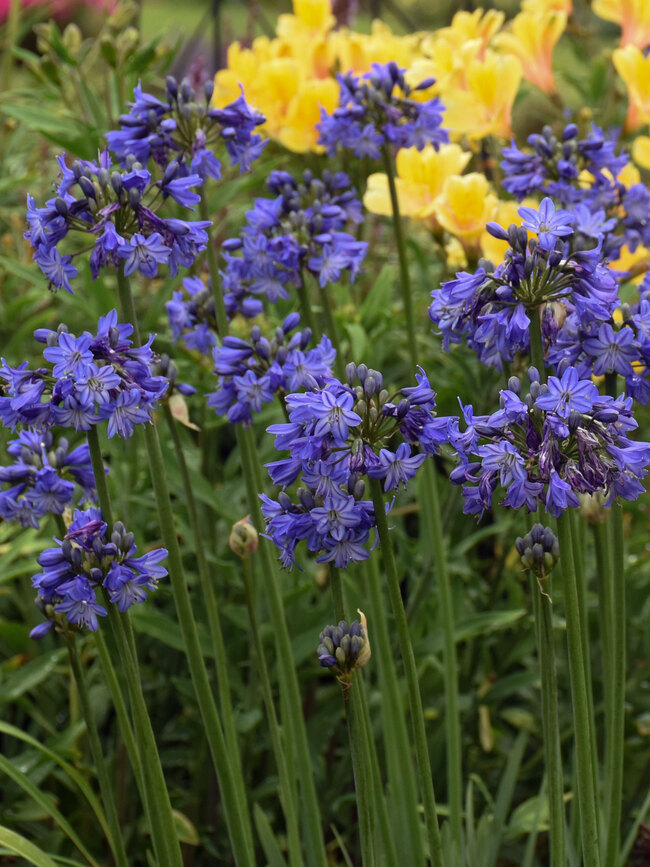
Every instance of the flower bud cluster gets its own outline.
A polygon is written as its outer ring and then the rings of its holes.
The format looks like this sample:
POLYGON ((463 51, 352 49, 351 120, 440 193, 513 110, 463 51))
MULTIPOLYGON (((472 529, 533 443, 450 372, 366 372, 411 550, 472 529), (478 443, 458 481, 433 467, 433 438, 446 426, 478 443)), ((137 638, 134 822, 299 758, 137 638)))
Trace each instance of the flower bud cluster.
POLYGON ((134 534, 127 531, 122 522, 116 522, 108 540, 107 527, 99 509, 93 508, 84 511, 77 510, 63 540, 54 539, 58 546, 45 550, 37 560, 43 571, 32 577, 33 586, 37 589, 39 606, 48 616, 48 620, 32 630, 31 637, 40 638, 57 625, 57 615, 64 615, 68 624, 93 631, 98 629, 98 617, 107 616, 106 608, 97 601, 96 590, 102 587, 111 604, 115 604, 120 612, 126 611, 132 604, 144 602, 148 593, 155 590, 159 580, 167 575, 167 570, 158 564, 168 556, 165 548, 157 548, 138 558, 134 534))
POLYGON ((522 564, 525 568, 530 570, 537 578, 542 579, 548 576, 559 560, 560 556, 559 542, 552 529, 541 524, 536 523, 527 534, 516 539, 515 546, 520 556, 522 564))
POLYGON ((252 210, 247 213, 247 223, 239 237, 228 240, 222 245, 226 266, 222 274, 225 305, 229 316, 240 313, 251 318, 263 312, 262 296, 272 303, 290 298, 289 288, 303 286, 304 273, 310 273, 323 287, 339 280, 346 271, 352 281, 358 273, 367 251, 367 243, 358 241, 344 229, 362 222, 361 205, 346 173, 324 171, 319 179, 306 169, 300 181, 285 171, 272 171, 266 185, 275 198, 256 199, 252 210))
POLYGON ((140 85, 135 88, 133 101, 128 114, 120 116, 120 129, 108 132, 106 138, 110 149, 123 165, 131 154, 145 166, 151 157, 157 165, 166 170, 171 161, 180 159, 187 167, 187 172, 197 174, 204 182, 208 177, 217 179, 221 178, 221 163, 213 151, 220 143, 225 149, 233 166, 240 165, 240 171, 248 171, 253 161, 259 157, 266 143, 253 130, 265 122, 264 116, 252 110, 245 101, 243 94, 231 104, 221 109, 212 107, 211 103, 214 87, 212 81, 205 82, 201 93, 196 93, 188 77, 179 82, 172 76, 167 76, 165 102, 143 91, 140 85))
POLYGON ((85 431, 104 420, 108 420, 108 436, 130 437, 135 425, 149 422, 154 405, 166 391, 168 383, 164 377, 152 375, 151 366, 154 356, 151 347, 154 335, 142 347, 134 347, 130 338, 134 326, 118 323, 116 310, 99 318, 96 335, 86 332, 77 338, 63 324, 57 330, 39 329, 35 332, 36 339, 47 345, 42 354, 52 367, 29 369, 26 362, 13 369, 5 363, 0 367, 0 379, 5 381, 0 398, 0 422, 13 430, 20 424, 45 430, 54 425, 85 431))
POLYGON ((6 521, 17 521, 23 526, 39 527, 39 520, 48 513, 63 514, 64 510, 72 505, 76 484, 83 490, 79 505, 87 499, 95 499, 95 484, 88 447, 85 443, 71 450, 67 439, 61 437, 55 442, 51 431, 39 431, 25 430, 20 432, 17 439, 10 441, 7 452, 16 459, 12 465, 0 467, 0 486, 8 483, 10 487, 0 491, 0 517, 6 521))
POLYGON ((426 100, 413 98, 413 93, 420 94, 433 86, 435 79, 426 79, 413 88, 407 83, 404 69, 400 69, 395 61, 384 64, 373 63, 370 71, 359 77, 352 72, 336 75, 340 86, 339 107, 330 115, 321 108, 321 120, 317 127, 320 131, 319 144, 325 146, 332 157, 340 147, 353 150, 356 157, 381 158, 383 148, 387 146, 395 150, 412 147, 421 150, 430 142, 435 148, 448 141, 448 134, 441 126, 444 107, 437 97, 426 100))
POLYGON ((300 323, 300 314, 292 313, 277 327, 271 340, 263 336, 258 325, 252 328, 249 341, 228 335, 213 351, 214 371, 217 376, 217 390, 208 395, 208 404, 220 415, 226 415, 230 422, 250 426, 254 414, 261 411, 263 404, 272 402, 275 396, 304 389, 310 390, 320 388, 331 376, 337 352, 325 335, 317 346, 308 349, 313 335, 310 328, 295 332, 300 323))
POLYGON ((320 633, 317 651, 319 664, 324 667, 330 669, 342 683, 349 683, 355 671, 366 665, 370 658, 371 652, 366 629, 365 617, 360 611, 361 621, 355 620, 349 624, 343 619, 335 626, 329 625, 320 633))

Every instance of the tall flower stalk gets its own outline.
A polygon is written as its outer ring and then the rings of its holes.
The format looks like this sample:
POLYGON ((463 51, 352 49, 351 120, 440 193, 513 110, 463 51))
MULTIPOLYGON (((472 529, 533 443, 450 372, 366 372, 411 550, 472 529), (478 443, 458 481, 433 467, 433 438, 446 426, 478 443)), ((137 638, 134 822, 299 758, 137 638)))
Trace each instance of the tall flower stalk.
MULTIPOLYGON (((453 599, 444 546, 444 539, 435 466, 426 461, 424 482, 431 507, 427 515, 430 530, 434 540, 435 566, 439 587, 444 640, 444 672, 446 707, 445 717, 447 748, 447 782, 449 793, 449 818, 454 842, 458 852, 462 850, 462 743, 458 691, 458 667, 456 643, 454 632, 454 618, 453 599)), ((388 179, 393 215, 393 228, 400 268, 400 283, 405 309, 409 355, 412 366, 417 367, 417 349, 413 316, 411 287, 403 225, 395 183, 394 161, 386 146, 383 150, 385 168, 388 179)))
MULTIPOLYGON (((237 786, 226 747, 222 726, 212 692, 200 645, 197 628, 185 579, 158 432, 154 425, 145 425, 144 436, 163 539, 169 552, 170 576, 176 609, 189 663, 193 683, 209 746, 222 793, 224 809, 235 859, 239 865, 252 863, 254 849, 248 803, 242 799, 237 786)), ((118 290, 124 318, 133 324, 137 336, 139 328, 129 279, 121 268, 117 273, 118 290)))

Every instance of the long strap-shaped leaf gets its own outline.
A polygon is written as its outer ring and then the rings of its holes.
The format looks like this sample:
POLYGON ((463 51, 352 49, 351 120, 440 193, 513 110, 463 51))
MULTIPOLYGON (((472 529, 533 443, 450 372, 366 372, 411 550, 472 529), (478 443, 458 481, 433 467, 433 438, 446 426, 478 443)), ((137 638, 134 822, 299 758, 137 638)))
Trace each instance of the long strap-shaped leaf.
POLYGON ((82 774, 72 765, 52 750, 42 744, 34 738, 16 727, 0 721, 0 733, 14 737, 40 751, 49 758, 58 764, 62 769, 78 787, 88 802, 105 834, 108 839, 108 824, 99 800, 82 774))
POLYGON ((0 826, 0 846, 14 854, 19 856, 37 867, 56 867, 55 863, 50 856, 45 853, 41 849, 19 834, 3 826, 0 826))
POLYGON ((74 830, 61 813, 52 805, 50 801, 31 781, 28 777, 7 760, 4 756, 0 756, 0 772, 4 773, 17 783, 28 795, 46 811, 61 829, 69 838, 92 867, 99 867, 98 863, 88 851, 74 830))

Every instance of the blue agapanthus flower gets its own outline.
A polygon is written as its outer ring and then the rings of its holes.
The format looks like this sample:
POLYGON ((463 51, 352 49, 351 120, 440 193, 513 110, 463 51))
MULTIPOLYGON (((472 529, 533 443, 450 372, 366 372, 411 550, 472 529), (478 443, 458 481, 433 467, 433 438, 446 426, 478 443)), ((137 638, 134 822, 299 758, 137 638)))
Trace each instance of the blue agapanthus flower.
POLYGON ((548 384, 542 384, 536 368, 528 370, 529 390, 518 377, 512 377, 500 395, 500 408, 490 416, 474 417, 470 407, 465 407, 465 430, 458 421, 450 434, 450 442, 456 451, 460 463, 450 474, 452 482, 463 485, 464 513, 480 516, 491 506, 498 487, 506 494, 500 504, 517 509, 525 507, 533 513, 540 504, 556 518, 569 507, 577 508, 580 494, 602 494, 607 506, 618 499, 635 500, 645 490, 642 481, 650 464, 650 443, 630 441, 627 433, 637 427, 632 411, 632 398, 601 396, 591 380, 581 380, 575 368, 562 364, 559 377, 550 376, 548 384))
POLYGON ((173 76, 167 76, 165 102, 144 91, 139 83, 135 90, 128 114, 120 116, 120 129, 108 132, 106 136, 109 147, 123 166, 131 155, 146 167, 150 159, 165 170, 174 161, 180 160, 186 174, 170 182, 169 186, 176 185, 176 200, 188 207, 192 206, 194 194, 187 191, 197 183, 188 183, 188 178, 198 175, 202 182, 208 178, 219 179, 221 175, 221 162, 214 151, 218 148, 224 150, 230 158, 231 165, 240 167, 240 171, 248 171, 267 143, 254 130, 265 121, 265 117, 250 108, 242 95, 230 105, 220 109, 211 106, 214 84, 210 81, 205 83, 202 94, 196 94, 187 78, 179 84, 173 76))
POLYGON ((309 275, 323 286, 339 281, 346 273, 352 281, 359 272, 368 246, 345 230, 363 221, 361 204, 345 173, 324 171, 319 179, 308 169, 299 181, 285 171, 272 171, 266 185, 275 198, 256 199, 252 210, 246 214, 247 222, 239 237, 228 240, 222 245, 226 264, 222 274, 225 305, 229 316, 239 313, 252 318, 263 311, 263 298, 272 303, 291 297, 291 292, 304 291, 304 277, 309 275))
POLYGON ((27 197, 27 222, 29 227, 25 237, 34 249, 34 259, 53 287, 73 292, 72 282, 79 272, 73 261, 79 254, 79 244, 70 243, 74 237, 83 236, 83 246, 91 245, 90 266, 94 280, 105 267, 122 268, 127 276, 137 272, 148 278, 155 278, 163 265, 174 276, 180 267, 189 267, 207 246, 209 222, 185 220, 175 216, 163 217, 159 211, 166 208, 165 201, 170 198, 181 207, 191 210, 200 198, 193 190, 204 182, 199 173, 188 173, 186 164, 177 159, 170 161, 161 181, 154 180, 150 172, 131 155, 127 157, 123 168, 113 166, 107 149, 99 155, 98 161, 75 160, 69 169, 62 154, 58 159, 61 175, 55 197, 47 201, 44 207, 37 207, 32 195, 27 197))
POLYGON ((601 236, 590 239, 586 247, 573 229, 571 213, 556 209, 552 201, 546 197, 538 209, 527 207, 519 209, 525 220, 524 226, 511 225, 507 230, 495 223, 487 223, 487 231, 510 244, 503 261, 495 269, 493 263, 485 262, 473 273, 462 272, 433 292, 429 315, 440 331, 446 352, 454 344, 464 342, 476 351, 482 363, 500 369, 517 354, 529 352, 531 319, 544 311, 545 337, 552 342, 558 319, 570 310, 583 327, 591 328, 595 322, 608 320, 618 305, 618 282, 603 253, 601 236), (527 229, 539 236, 529 242, 527 229))
POLYGON ((53 426, 70 427, 83 432, 104 420, 108 420, 108 436, 130 437, 135 425, 150 422, 153 408, 169 387, 167 378, 153 374, 151 367, 156 359, 151 348, 154 336, 150 335, 146 344, 135 348, 131 339, 133 326, 119 322, 115 310, 99 319, 96 335, 86 331, 78 337, 69 333, 66 325, 60 325, 57 330, 39 329, 35 332, 36 339, 47 345, 42 354, 52 367, 30 369, 26 362, 13 369, 4 360, 0 369, 0 379, 5 381, 0 398, 0 422, 15 431, 17 425, 29 426, 44 431, 53 426))
POLYGON ((351 149, 358 158, 380 159, 385 145, 394 150, 411 147, 421 150, 430 142, 435 148, 448 141, 448 132, 442 128, 442 114, 445 108, 436 96, 426 100, 412 98, 412 93, 427 91, 436 81, 428 78, 413 88, 407 83, 404 69, 400 69, 397 63, 392 61, 385 64, 373 63, 370 71, 361 76, 350 73, 336 75, 340 88, 339 107, 330 115, 322 108, 320 123, 316 125, 320 132, 319 143, 325 146, 329 155, 333 156, 339 148, 351 149))
POLYGON ((294 330, 300 325, 300 316, 295 313, 287 317, 270 340, 263 336, 258 326, 252 327, 250 341, 228 335, 213 351, 214 371, 218 378, 216 391, 208 396, 208 404, 220 415, 226 415, 229 421, 249 426, 264 404, 272 402, 276 395, 280 396, 303 389, 311 390, 321 387, 331 376, 337 352, 325 335, 317 345, 309 349, 312 336, 310 328, 299 331, 294 330))
POLYGON ((435 417, 435 395, 423 370, 417 374, 417 386, 399 391, 391 397, 384 387, 382 374, 363 365, 350 364, 346 369, 346 384, 332 377, 322 387, 300 394, 289 394, 286 399, 289 419, 287 423, 271 425, 267 430, 276 436, 276 449, 290 452, 290 457, 267 464, 272 481, 285 488, 300 480, 296 504, 284 490, 275 501, 262 495, 268 534, 281 553, 280 560, 286 568, 295 564, 295 550, 299 541, 306 541, 308 549, 318 553, 317 562, 330 562, 339 569, 369 557, 368 541, 376 524, 373 503, 365 498, 364 476, 382 480, 385 492, 394 490, 412 479, 428 455, 434 454, 441 444, 448 442, 452 419, 435 417))
POLYGON ((39 527, 39 520, 49 513, 61 514, 72 505, 76 490, 81 489, 80 505, 87 499, 94 500, 96 492, 88 445, 84 443, 70 451, 68 440, 62 437, 55 441, 51 431, 22 430, 15 440, 10 441, 7 450, 14 459, 14 463, 0 468, 0 517, 7 521, 16 521, 24 526, 39 527))
POLYGON ((134 533, 127 532, 122 522, 116 522, 108 539, 107 527, 98 508, 91 508, 84 511, 77 510, 63 540, 55 539, 56 547, 45 550, 37 560, 43 571, 33 577, 32 582, 38 593, 37 603, 48 619, 33 630, 30 637, 41 638, 53 628, 61 630, 72 626, 97 631, 99 623, 98 618, 108 615, 106 609, 97 599, 97 590, 104 588, 104 601, 116 605, 119 611, 126 611, 131 605, 145 601, 149 593, 155 590, 160 579, 167 575, 167 570, 159 564, 168 556, 165 548, 157 548, 137 558, 134 533))

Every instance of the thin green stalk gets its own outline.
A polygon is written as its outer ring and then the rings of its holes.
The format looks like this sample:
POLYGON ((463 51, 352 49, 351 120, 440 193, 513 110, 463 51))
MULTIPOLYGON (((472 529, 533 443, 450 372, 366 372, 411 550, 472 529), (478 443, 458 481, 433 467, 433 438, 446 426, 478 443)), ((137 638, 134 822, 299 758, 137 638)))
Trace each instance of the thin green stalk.
POLYGON ((415 369, 418 363, 416 337, 409 271, 404 233, 395 181, 395 170, 392 156, 387 146, 383 146, 382 153, 384 166, 388 181, 393 217, 393 227, 398 255, 400 278, 400 289, 402 296, 405 314, 410 365, 415 369))
POLYGON ((462 798, 463 792, 462 769, 462 742, 458 690, 458 664, 454 625, 455 621, 452 590, 448 568, 446 548, 441 519, 440 499, 435 467, 432 460, 426 460, 423 469, 425 486, 427 494, 426 503, 429 507, 424 511, 425 532, 430 533, 432 545, 435 555, 435 571, 437 575, 440 594, 440 613, 444 637, 444 674, 446 709, 447 778, 449 795, 449 818, 452 837, 459 855, 462 850, 462 798))
POLYGON ((371 768, 371 781, 375 808, 379 818, 380 834, 383 847, 382 851, 387 867, 399 867, 395 845, 395 838, 390 827, 385 797, 380 772, 380 767, 372 732, 370 716, 366 696, 365 683, 359 679, 359 687, 358 692, 360 709, 359 714, 363 722, 367 766, 371 768))
POLYGON ((546 371, 541 330, 540 311, 537 307, 529 311, 530 327, 529 335, 531 363, 538 370, 542 382, 546 382, 546 371))
POLYGON ((110 832, 109 843, 116 867, 128 867, 128 862, 119 821, 113 788, 104 759, 104 753, 93 712, 89 694, 84 670, 79 658, 74 633, 67 641, 70 662, 77 688, 81 707, 84 718, 94 764, 110 832))
POLYGON ((232 706, 232 698, 228 670, 228 663, 216 596, 203 542, 205 536, 201 531, 196 502, 178 427, 168 403, 164 403, 163 411, 164 417, 171 435, 177 462, 182 478, 186 504, 194 539, 197 567, 215 660, 217 686, 227 748, 233 760, 233 768, 244 793, 246 789, 241 770, 241 759, 232 706))
POLYGON ((368 615, 372 649, 379 661, 379 683, 382 700, 382 725, 384 736, 390 796, 392 804, 391 814, 393 834, 403 864, 420 865, 424 863, 416 786, 413 770, 412 751, 407 729, 400 684, 396 669, 377 562, 372 555, 364 566, 366 591, 370 606, 368 615))
POLYGON ((1 78, 2 91, 6 94, 11 88, 11 81, 14 65, 14 61, 13 50, 17 43, 18 37, 21 8, 21 0, 11 0, 5 27, 5 39, 3 47, 1 78))
MULTIPOLYGON (((114 637, 121 666, 125 673, 134 723, 134 732, 141 763, 141 776, 144 792, 144 806, 148 817, 154 849, 159 864, 171 867, 182 867, 182 858, 168 792, 149 715, 142 691, 140 675, 132 638, 127 630, 128 616, 120 614, 110 602, 107 607, 109 621, 114 637)), ((110 532, 113 522, 111 503, 106 480, 97 429, 92 426, 87 433, 87 438, 100 509, 110 532)))
POLYGON ((308 325, 315 341, 320 338, 320 334, 311 304, 307 276, 304 269, 302 269, 300 275, 301 284, 297 287, 297 291, 303 327, 308 325))
POLYGON ((326 287, 321 286, 318 280, 318 289, 325 321, 325 330, 333 345, 336 351, 335 369, 339 378, 343 379, 344 371, 344 367, 339 330, 330 305, 330 301, 326 287))
MULTIPOLYGON (((362 690, 362 675, 359 671, 354 674, 350 683, 344 686, 343 694, 345 700, 350 750, 352 761, 359 825, 362 861, 363 867, 373 867, 376 863, 376 855, 374 834, 375 824, 375 815, 374 792, 371 782, 371 770, 365 737, 360 690, 362 690)), ((336 621, 347 620, 346 615, 341 576, 338 568, 330 567, 330 584, 336 621)))
POLYGON ((210 223, 206 230, 208 236, 207 251, 207 255, 212 292, 215 303, 215 316, 219 335, 222 339, 227 333, 228 327, 227 320, 227 316, 221 284, 219 278, 219 271, 216 252, 213 241, 212 234, 212 223, 209 214, 209 210, 206 195, 202 195, 199 205, 199 211, 201 220, 210 223))
POLYGON ((560 562, 563 580, 566 623, 576 751, 578 800, 584 867, 600 867, 599 832, 596 796, 594 781, 592 733, 589 716, 587 669, 583 655, 578 584, 575 565, 572 518, 569 509, 558 518, 557 524, 561 558, 560 562))
POLYGON ((549 807, 550 867, 566 867, 566 846, 565 835, 566 819, 564 801, 564 786, 558 713, 555 647, 552 619, 551 580, 549 576, 542 593, 536 579, 531 574, 531 581, 533 604, 538 636, 538 651, 541 674, 541 693, 543 733, 549 807))
MULTIPOLYGON (((242 801, 234 776, 221 724, 202 653, 197 628, 185 579, 180 550, 157 428, 151 423, 143 427, 154 493, 163 540, 168 551, 169 573, 175 606, 188 660, 191 676, 220 788, 223 806, 235 860, 240 867, 254 863, 254 847, 248 800, 242 801)), ((125 319, 134 326, 136 341, 141 342, 133 297, 128 279, 120 269, 117 274, 119 293, 125 319)))
POLYGON ((263 697, 269 722, 272 747, 278 770, 280 785, 280 795, 283 807, 287 829, 287 848, 291 867, 301 867, 303 862, 299 830, 299 815, 294 796, 294 790, 288 768, 279 725, 274 703, 270 679, 256 612, 251 573, 250 559, 245 557, 242 561, 243 578, 252 636, 257 660, 257 669, 260 676, 263 697))
POLYGON ((387 523, 383 490, 379 480, 371 479, 370 486, 381 550, 382 558, 386 572, 388 590, 405 669, 410 710, 415 739, 415 746, 430 854, 434 867, 443 867, 441 841, 437 818, 434 790, 427 743, 422 703, 415 660, 399 584, 399 580, 387 523))
POLYGON ((613 658, 613 650, 611 630, 611 614, 609 607, 611 603, 612 575, 613 564, 611 560, 611 548, 609 537, 610 524, 608 519, 605 523, 597 523, 592 526, 594 544, 597 581, 600 636, 601 636, 601 655, 600 662, 602 671, 605 724, 605 767, 608 767, 608 758, 611 741, 611 701, 612 679, 611 671, 613 658))
POLYGON ((609 581, 608 605, 604 616, 608 619, 612 646, 612 655, 609 668, 610 684, 607 697, 610 707, 608 715, 610 726, 606 743, 606 784, 605 813, 607 820, 604 864, 616 867, 620 861, 622 799, 625 735, 626 640, 625 627, 626 597, 622 508, 616 502, 612 507, 609 521, 612 556, 612 569, 609 581))
MULTIPOLYGON (((274 557, 269 544, 262 542, 259 549, 264 574, 272 626, 276 642, 278 658, 278 676, 285 699, 284 706, 288 712, 286 720, 290 741, 294 746, 304 807, 305 823, 305 843, 307 851, 307 863, 312 867, 326 867, 327 861, 323 838, 319 805, 315 787, 309 746, 303 714, 299 686, 293 659, 293 652, 284 610, 278 563, 274 557)), ((237 425, 237 435, 251 516, 258 531, 264 531, 264 523, 258 494, 261 489, 261 465, 252 429, 245 429, 237 425)))

